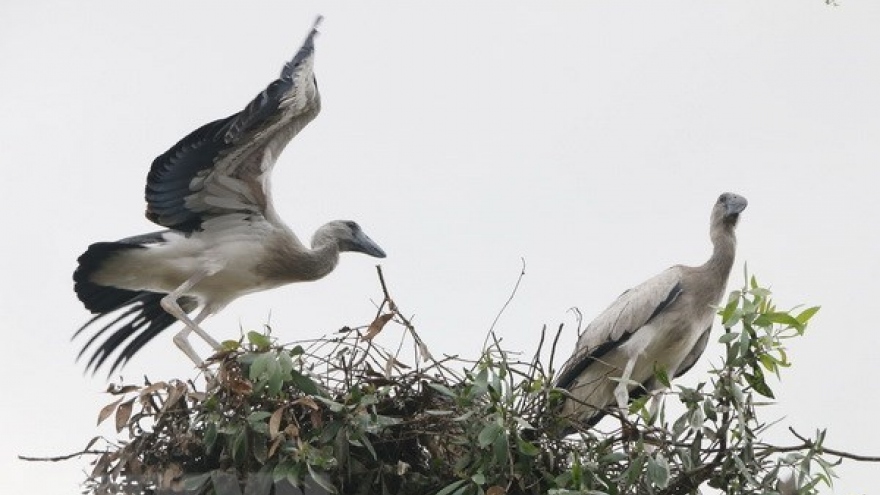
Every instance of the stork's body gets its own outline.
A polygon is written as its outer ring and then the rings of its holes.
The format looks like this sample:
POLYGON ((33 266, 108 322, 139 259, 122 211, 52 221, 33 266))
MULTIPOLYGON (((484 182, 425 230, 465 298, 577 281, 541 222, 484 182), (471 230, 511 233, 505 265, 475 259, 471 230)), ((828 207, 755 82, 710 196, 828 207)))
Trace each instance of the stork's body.
POLYGON ((150 339, 179 319, 186 327, 174 338, 175 343, 196 363, 202 362, 186 339, 194 331, 216 349, 220 344, 198 326, 200 322, 240 296, 291 283, 321 279, 335 268, 341 251, 356 251, 382 258, 385 253, 352 221, 333 221, 317 230, 307 248, 276 214, 270 198, 270 174, 275 161, 288 142, 316 116, 320 109, 320 98, 313 72, 314 40, 317 32, 314 27, 296 56, 286 64, 280 76, 240 112, 205 125, 191 133, 153 162, 146 184, 147 218, 167 229, 114 242, 94 243, 80 258, 74 277, 77 296, 96 317, 81 328, 80 333, 101 317, 115 313, 117 317, 99 330, 85 345, 83 353, 106 332, 110 334, 95 351, 88 366, 99 368, 115 350, 121 349, 110 371, 129 360, 150 339), (189 315, 201 305, 201 309, 193 319, 189 315))
POLYGON ((671 377, 678 377, 690 369, 706 348, 716 308, 722 297, 735 256, 736 239, 734 231, 739 215, 747 204, 746 199, 731 193, 721 195, 712 210, 710 232, 714 252, 705 264, 695 267, 676 265, 624 293, 608 308, 589 324, 579 338, 574 354, 563 367, 557 381, 557 386, 568 389, 572 397, 565 402, 563 414, 592 426, 601 419, 608 407, 615 404, 623 409, 631 398, 659 388, 655 378, 656 371, 663 370, 671 377))

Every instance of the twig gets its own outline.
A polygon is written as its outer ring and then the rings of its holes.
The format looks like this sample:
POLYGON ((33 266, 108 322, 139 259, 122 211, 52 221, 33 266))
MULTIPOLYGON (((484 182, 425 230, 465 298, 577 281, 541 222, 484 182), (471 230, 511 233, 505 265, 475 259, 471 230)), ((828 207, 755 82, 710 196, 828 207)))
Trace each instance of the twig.
POLYGON ((521 258, 522 268, 514 286, 508 298, 496 315, 488 331, 485 339, 482 348, 486 349, 490 337, 493 333, 496 325, 504 312, 513 299, 524 276, 526 263, 524 258, 521 258))
POLYGON ((560 324, 558 328, 551 347, 551 353, 549 358, 548 371, 548 376, 555 376, 554 362, 558 342, 563 330, 563 324, 560 324))
POLYGON ((19 455, 18 459, 25 461, 38 462, 56 462, 68 460, 72 458, 84 455, 94 455, 105 454, 107 451, 97 450, 85 450, 61 456, 45 457, 35 457, 19 455))

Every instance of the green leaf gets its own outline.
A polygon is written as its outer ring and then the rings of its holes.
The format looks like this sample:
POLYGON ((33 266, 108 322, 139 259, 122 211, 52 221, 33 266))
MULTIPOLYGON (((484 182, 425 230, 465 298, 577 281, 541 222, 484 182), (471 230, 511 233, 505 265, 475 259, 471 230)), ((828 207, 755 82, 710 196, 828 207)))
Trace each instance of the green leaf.
POLYGON ((629 458, 627 454, 623 452, 614 452, 603 456, 598 460, 602 464, 606 464, 617 463, 625 460, 629 458))
POLYGON ((636 480, 641 478, 642 471, 644 464, 644 457, 639 456, 634 459, 633 460, 628 468, 624 472, 622 475, 626 480, 628 484, 633 484, 636 480))
POLYGON ((292 485, 297 486, 299 485, 301 480, 299 479, 297 465, 289 460, 280 463, 273 468, 272 477, 274 482, 276 483, 282 480, 288 480, 292 485))
POLYGON ((502 433, 495 437, 493 444, 493 452, 495 456, 495 460, 498 465, 506 465, 509 457, 509 453, 507 436, 502 428, 502 433))
POLYGON ((802 325, 800 321, 786 312, 773 312, 760 315, 758 319, 756 319, 755 323, 760 326, 768 326, 764 321, 784 325, 798 329, 802 329, 802 325))
POLYGON ((667 388, 671 387, 670 380, 666 368, 659 368, 655 365, 654 371, 654 375, 657 379, 663 386, 667 388))
POLYGON ((224 340, 221 344, 221 350, 224 351, 229 351, 229 352, 238 350, 240 346, 240 342, 236 340, 224 340))
POLYGON ((474 412, 474 410, 469 410, 463 414, 452 419, 452 421, 459 422, 465 421, 469 419, 473 416, 474 412))
POLYGON ((332 412, 336 413, 341 412, 345 409, 344 405, 326 398, 318 396, 316 396, 315 399, 320 402, 326 405, 332 412))
POLYGON ((665 489, 669 482, 669 467, 665 457, 658 453, 656 458, 648 458, 647 472, 648 478, 655 486, 665 489))
POLYGON ((316 396, 320 395, 318 387, 312 379, 295 370, 291 370, 290 373, 291 379, 294 385, 305 394, 316 396))
POLYGON ((269 337, 261 333, 255 331, 251 331, 247 333, 247 338, 248 342, 256 347, 262 351, 268 350, 272 345, 271 341, 269 337))
POLYGON ((439 384, 435 383, 428 383, 429 387, 449 397, 457 397, 457 395, 449 388, 439 384))
POLYGON ((755 286, 755 287, 751 288, 748 292, 753 295, 760 299, 765 299, 773 293, 768 289, 755 286))
POLYGON ((503 429, 501 426, 495 423, 490 423, 485 426, 481 431, 478 436, 478 443, 481 448, 484 448, 492 444, 495 440, 501 433, 503 429))
POLYGON ((741 335, 737 332, 728 331, 718 339, 718 342, 722 344, 727 344, 737 339, 741 335))
POLYGON ((762 366, 768 371, 778 374, 778 370, 777 361, 772 355, 764 353, 759 355, 758 358, 762 366))
POLYGON ((200 492, 200 490, 211 477, 213 471, 209 471, 201 474, 185 474, 183 479, 184 491, 189 492, 200 492))
POLYGON ((703 403, 703 411, 706 417, 712 421, 717 421, 717 413, 715 407, 715 403, 707 398, 703 403))
POLYGON ((468 481, 466 480, 458 480, 448 485, 439 491, 436 495, 448 495, 460 487, 468 481))
POLYGON ((247 421, 250 423, 256 423, 261 422, 266 419, 270 417, 272 413, 265 411, 254 411, 248 416, 247 421))
POLYGON ((735 314, 738 307, 741 295, 739 291, 732 291, 729 295, 727 304, 724 307, 720 313, 722 320, 722 324, 727 327, 732 326, 735 322, 731 323, 731 319, 735 314))
MULTIPOLYGON (((312 465, 307 463, 306 465, 311 480, 328 492, 332 494, 338 493, 337 489, 330 480, 324 473, 316 471, 313 469, 312 465)), ((303 492, 308 493, 311 491, 307 489, 303 492)), ((306 488, 308 485, 308 480, 306 480, 306 488)))
POLYGON ((773 392, 765 382, 763 374, 760 369, 756 367, 757 368, 753 368, 754 374, 744 373, 743 375, 748 383, 756 393, 768 398, 775 399, 773 392))
POLYGON ((802 325, 806 325, 809 321, 819 310, 821 306, 814 306, 806 309, 796 316, 796 318, 802 325))
POLYGON ((444 410, 438 410, 428 409, 423 412, 429 416, 443 416, 452 415, 454 411, 444 410))
POLYGON ((209 422, 206 427, 203 438, 203 442, 207 451, 209 452, 212 450, 217 438, 217 428, 215 422, 209 422))
POLYGON ((274 363, 274 357, 267 353, 258 354, 250 366, 249 373, 249 379, 252 381, 257 381, 263 379, 268 376, 271 363, 274 363))
POLYGON ((269 396, 276 396, 280 394, 285 376, 278 361, 273 361, 274 364, 271 368, 271 373, 268 377, 267 389, 269 396))
POLYGON ((484 474, 482 473, 477 473, 471 476, 471 480, 478 485, 484 485, 486 482, 486 478, 484 474))
POLYGON ((231 449, 232 458, 236 465, 241 466, 243 465, 247 458, 248 450, 247 433, 247 429, 243 428, 233 437, 231 449))
POLYGON ((541 451, 538 447, 533 444, 522 439, 521 437, 517 436, 517 448, 519 452, 527 456, 533 457, 538 455, 541 451))
POLYGON ((278 361, 281 368, 281 372, 285 378, 289 378, 290 374, 294 367, 294 363, 289 353, 287 352, 278 352, 278 361))
POLYGON ((482 368, 474 379, 474 397, 479 397, 486 393, 488 389, 488 368, 482 368))

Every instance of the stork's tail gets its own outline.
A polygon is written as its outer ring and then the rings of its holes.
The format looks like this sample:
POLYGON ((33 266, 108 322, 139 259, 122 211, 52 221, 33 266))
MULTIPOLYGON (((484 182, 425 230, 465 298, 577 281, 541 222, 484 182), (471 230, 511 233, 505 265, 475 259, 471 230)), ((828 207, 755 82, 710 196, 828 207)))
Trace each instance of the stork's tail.
MULTIPOLYGON (((128 239, 117 242, 104 242, 92 244, 78 259, 79 266, 73 274, 75 292, 87 309, 96 315, 75 333, 74 338, 100 319, 112 313, 119 312, 115 319, 102 327, 89 339, 78 355, 78 359, 103 335, 109 331, 109 336, 95 349, 87 364, 87 370, 96 371, 117 349, 121 349, 110 367, 108 375, 124 364, 149 341, 178 320, 161 308, 160 300, 168 294, 146 291, 137 291, 96 284, 90 278, 110 258, 126 250, 144 248, 143 244, 128 239)), ((181 308, 188 314, 198 306, 195 298, 184 296, 177 300, 181 308)))

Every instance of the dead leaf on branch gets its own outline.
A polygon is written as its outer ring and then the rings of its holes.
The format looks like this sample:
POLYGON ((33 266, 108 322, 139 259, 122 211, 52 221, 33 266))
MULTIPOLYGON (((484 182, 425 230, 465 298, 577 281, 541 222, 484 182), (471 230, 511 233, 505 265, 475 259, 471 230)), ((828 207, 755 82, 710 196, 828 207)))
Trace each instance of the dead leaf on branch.
POLYGON ((132 398, 118 406, 116 410, 115 422, 115 426, 117 433, 121 432, 125 427, 127 425, 132 413, 133 408, 133 404, 136 398, 132 398))
POLYGON ((375 336, 379 334, 386 324, 394 317, 394 313, 387 313, 379 316, 371 323, 365 335, 364 334, 364 339, 368 341, 372 340, 375 336))
POLYGON ((103 407, 99 413, 97 424, 98 426, 111 415, 119 404, 125 397, 121 397, 113 402, 103 407))

